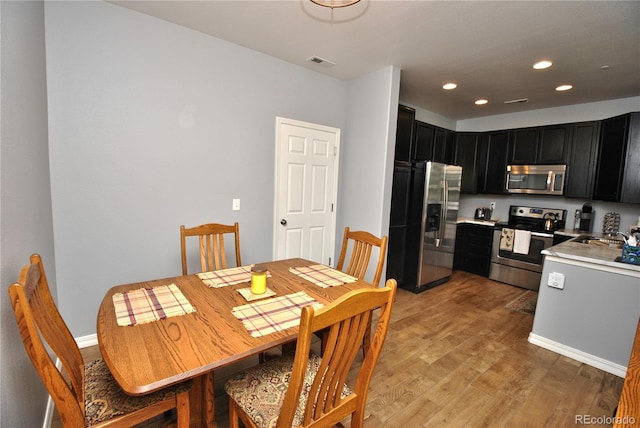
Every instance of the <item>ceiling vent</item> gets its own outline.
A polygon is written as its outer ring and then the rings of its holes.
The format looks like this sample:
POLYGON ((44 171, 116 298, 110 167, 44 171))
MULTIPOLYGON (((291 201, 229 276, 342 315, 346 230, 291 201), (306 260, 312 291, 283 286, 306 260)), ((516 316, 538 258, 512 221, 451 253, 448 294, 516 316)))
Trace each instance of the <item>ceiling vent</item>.
POLYGON ((316 56, 312 56, 306 60, 315 63, 324 67, 331 67, 335 65, 337 65, 333 62, 316 56))
POLYGON ((528 98, 524 98, 522 99, 518 99, 514 100, 504 101, 504 104, 512 104, 521 103, 525 103, 529 102, 528 98))

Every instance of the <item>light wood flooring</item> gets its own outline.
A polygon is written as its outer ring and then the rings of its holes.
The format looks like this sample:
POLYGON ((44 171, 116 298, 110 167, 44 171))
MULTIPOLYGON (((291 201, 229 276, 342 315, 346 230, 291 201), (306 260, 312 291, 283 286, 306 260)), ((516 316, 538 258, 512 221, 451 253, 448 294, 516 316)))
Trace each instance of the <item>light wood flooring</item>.
MULTIPOLYGON (((528 343, 527 338, 532 328, 533 316, 507 310, 504 305, 526 290, 456 270, 449 282, 417 295, 399 288, 393 311, 391 326, 372 380, 365 423, 367 428, 460 427, 576 427, 576 415, 612 416, 623 385, 623 379, 528 343)), ((222 388, 227 377, 239 368, 235 366, 216 372, 217 419, 222 427, 228 426, 227 400, 222 388)), ((146 428, 163 427, 171 424, 170 416, 141 425, 146 428)), ((88 360, 96 355, 97 351, 94 347, 83 350, 88 360)), ((61 425, 57 419, 52 426, 57 428, 61 425)), ((257 363, 255 359, 246 362, 242 365, 257 363)))

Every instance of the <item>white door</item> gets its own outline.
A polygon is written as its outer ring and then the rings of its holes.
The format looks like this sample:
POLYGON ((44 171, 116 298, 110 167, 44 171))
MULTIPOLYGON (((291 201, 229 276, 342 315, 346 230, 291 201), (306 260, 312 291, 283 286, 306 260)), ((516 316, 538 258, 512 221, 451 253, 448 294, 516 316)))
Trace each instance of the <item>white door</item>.
POLYGON ((276 122, 276 156, 274 248, 275 260, 299 257, 325 264, 333 263, 339 146, 340 134, 339 129, 277 117, 276 122))

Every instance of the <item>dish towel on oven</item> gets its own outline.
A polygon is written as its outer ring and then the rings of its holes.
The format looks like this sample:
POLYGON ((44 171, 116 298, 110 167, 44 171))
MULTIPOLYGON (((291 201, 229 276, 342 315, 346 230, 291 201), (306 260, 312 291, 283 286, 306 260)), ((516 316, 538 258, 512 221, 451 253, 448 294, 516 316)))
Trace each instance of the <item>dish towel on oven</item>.
MULTIPOLYGON (((227 286, 251 281, 251 269, 253 265, 249 265, 247 266, 243 266, 213 271, 209 272, 199 273, 197 275, 209 288, 219 288, 227 286)), ((267 277, 271 277, 271 273, 267 272, 267 277)))
POLYGON ((122 293, 115 293, 112 297, 116 314, 117 324, 120 326, 128 326, 146 323, 156 321, 170 317, 182 315, 189 313, 196 312, 194 308, 175 284, 171 284, 149 288, 142 288, 122 293))
POLYGON ((313 305, 316 310, 324 306, 303 291, 299 292, 270 299, 235 307, 232 310, 233 315, 241 321, 249 333, 253 337, 259 337, 286 329, 298 325, 300 319, 302 307, 309 305, 313 305))
POLYGON ((342 285, 348 283, 356 282, 359 279, 325 265, 318 264, 314 265, 301 267, 294 267, 290 268, 290 271, 304 279, 309 281, 323 288, 325 288, 342 285))
POLYGON ((520 254, 528 254, 530 245, 531 235, 531 231, 521 230, 515 230, 514 240, 513 245, 513 252, 520 254))
POLYGON ((513 251, 514 229, 506 228, 502 228, 501 233, 499 247, 500 250, 513 251))

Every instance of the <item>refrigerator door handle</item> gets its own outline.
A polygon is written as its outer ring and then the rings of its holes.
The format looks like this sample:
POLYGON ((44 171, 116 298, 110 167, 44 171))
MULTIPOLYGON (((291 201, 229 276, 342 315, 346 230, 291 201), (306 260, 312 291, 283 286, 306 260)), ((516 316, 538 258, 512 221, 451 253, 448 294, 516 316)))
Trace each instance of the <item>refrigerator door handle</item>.
POLYGON ((448 198, 449 194, 448 183, 445 179, 441 188, 442 190, 442 201, 440 217, 440 226, 436 238, 435 246, 439 248, 442 242, 441 236, 446 237, 447 216, 448 206, 448 198))

